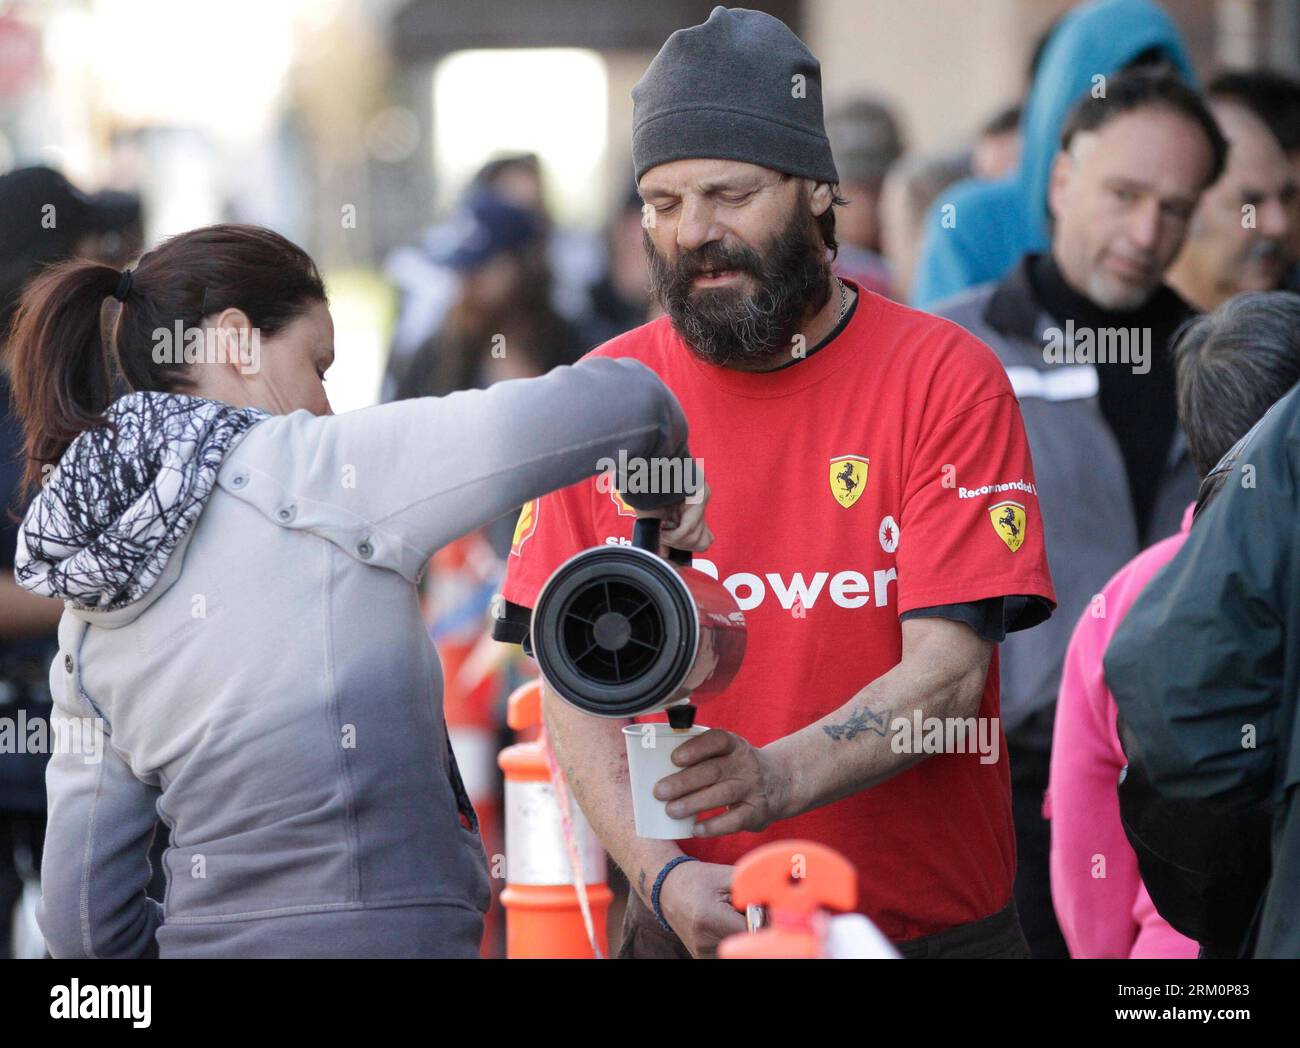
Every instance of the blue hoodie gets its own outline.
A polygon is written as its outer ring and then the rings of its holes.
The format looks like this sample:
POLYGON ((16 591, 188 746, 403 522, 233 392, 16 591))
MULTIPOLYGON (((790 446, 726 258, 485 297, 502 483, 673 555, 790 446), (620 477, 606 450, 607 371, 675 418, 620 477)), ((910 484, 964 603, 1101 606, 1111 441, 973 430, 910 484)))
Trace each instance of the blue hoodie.
POLYGON ((1060 21, 1047 46, 1032 85, 1021 124, 1023 143, 1020 167, 1006 178, 995 182, 973 179, 961 182, 940 197, 926 217, 924 239, 913 292, 913 304, 925 309, 968 288, 1004 277, 1025 253, 1046 251, 1049 243, 1047 197, 1050 173, 1064 121, 1074 104, 1092 88, 1094 75, 1112 76, 1144 51, 1155 48, 1164 53, 1189 83, 1195 83, 1194 73, 1175 24, 1161 8, 1148 0, 1096 0, 1073 10, 1060 21), (955 205, 954 222, 943 228, 944 206, 955 205))

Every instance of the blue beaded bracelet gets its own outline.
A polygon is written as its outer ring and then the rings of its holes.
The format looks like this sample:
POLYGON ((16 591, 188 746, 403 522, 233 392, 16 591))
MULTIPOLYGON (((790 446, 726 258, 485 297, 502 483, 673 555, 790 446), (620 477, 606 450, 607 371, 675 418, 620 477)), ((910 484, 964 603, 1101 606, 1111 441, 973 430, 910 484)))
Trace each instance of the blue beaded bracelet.
POLYGON ((698 861, 695 856, 683 855, 678 855, 665 864, 654 881, 651 894, 651 904, 653 913, 660 926, 666 931, 672 933, 672 929, 663 916, 660 906, 660 895, 663 884, 667 876, 675 867, 684 862, 691 861, 698 861))

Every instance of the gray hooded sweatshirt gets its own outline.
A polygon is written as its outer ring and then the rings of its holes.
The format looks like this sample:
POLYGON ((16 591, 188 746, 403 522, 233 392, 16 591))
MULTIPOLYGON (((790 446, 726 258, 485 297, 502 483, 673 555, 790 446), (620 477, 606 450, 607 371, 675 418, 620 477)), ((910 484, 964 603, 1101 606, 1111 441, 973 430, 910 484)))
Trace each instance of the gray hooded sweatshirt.
POLYGON ((24 517, 14 574, 26 589, 66 601, 50 678, 58 740, 47 773, 49 814, 38 921, 55 957, 171 957, 476 956, 490 895, 485 851, 446 736, 440 668, 419 612, 416 585, 430 555, 442 545, 541 494, 593 475, 601 458, 679 455, 687 430, 678 402, 649 369, 633 361, 597 359, 531 380, 319 418, 303 410, 279 417, 178 394, 132 393, 109 408, 111 423, 77 437, 24 517), (165 903, 148 900, 149 851, 158 818, 171 830, 165 903))

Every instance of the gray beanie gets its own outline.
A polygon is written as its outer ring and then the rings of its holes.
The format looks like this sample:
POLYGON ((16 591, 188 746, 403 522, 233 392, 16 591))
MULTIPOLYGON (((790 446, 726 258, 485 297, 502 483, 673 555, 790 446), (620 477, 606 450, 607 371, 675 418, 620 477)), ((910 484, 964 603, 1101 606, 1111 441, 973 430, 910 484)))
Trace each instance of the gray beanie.
POLYGON ((839 180, 824 126, 819 61, 782 21, 762 12, 718 6, 704 24, 673 32, 632 92, 634 104, 632 150, 636 180, 654 166, 679 159, 714 158, 748 162, 789 174, 835 184, 839 180))

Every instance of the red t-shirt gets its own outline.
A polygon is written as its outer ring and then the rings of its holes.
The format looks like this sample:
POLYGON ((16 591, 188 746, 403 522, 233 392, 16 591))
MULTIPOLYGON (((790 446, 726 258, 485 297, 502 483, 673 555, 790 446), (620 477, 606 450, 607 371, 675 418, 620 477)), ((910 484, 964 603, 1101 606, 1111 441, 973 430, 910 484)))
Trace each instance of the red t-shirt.
MULTIPOLYGON (((704 364, 690 352, 664 317, 614 339, 590 355, 635 358, 655 370, 680 399, 690 425, 690 447, 713 491, 705 514, 716 542, 694 565, 722 579, 745 612, 749 632, 745 662, 728 691, 700 707, 698 722, 735 732, 757 747, 799 730, 838 708, 901 660, 900 612, 1006 595, 1036 595, 1053 602, 1029 451, 1017 402, 995 354, 956 324, 862 292, 847 325, 833 340, 793 366, 769 373, 746 373, 704 364)), ((1011 895, 1016 861, 1006 746, 997 726, 997 763, 982 763, 979 753, 940 753, 872 788, 755 833, 679 841, 686 854, 729 865, 763 842, 804 837, 832 846, 856 864, 860 878, 859 908, 897 942, 984 918, 1004 907, 1011 895)), ((550 494, 524 509, 509 560, 504 597, 528 608, 552 571, 572 554, 594 545, 630 542, 635 514, 593 479, 550 494)), ((980 717, 1000 715, 996 655, 985 682, 980 717)))

